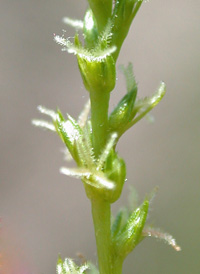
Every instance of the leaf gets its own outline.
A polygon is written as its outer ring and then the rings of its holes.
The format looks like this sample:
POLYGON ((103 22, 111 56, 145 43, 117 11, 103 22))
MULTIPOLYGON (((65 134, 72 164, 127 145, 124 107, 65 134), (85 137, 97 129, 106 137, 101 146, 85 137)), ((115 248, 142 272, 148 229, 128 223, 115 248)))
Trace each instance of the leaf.
POLYGON ((117 137, 118 137, 117 133, 112 133, 102 153, 99 158, 99 160, 97 164, 97 170, 101 170, 103 167, 105 162, 108 157, 108 156, 113 148, 116 142, 117 137))
POLYGON ((161 82, 156 92, 150 97, 148 97, 144 99, 138 100, 137 104, 135 106, 136 109, 138 109, 138 115, 135 119, 135 120, 139 120, 140 119, 156 106, 162 99, 166 92, 166 86, 164 82, 161 82))
POLYGON ((54 40, 63 47, 63 50, 67 51, 76 55, 77 57, 80 72, 86 89, 90 92, 98 91, 111 92, 114 88, 116 82, 116 78, 115 63, 112 55, 116 50, 116 45, 110 46, 109 44, 111 32, 111 20, 107 25, 105 29, 98 37, 98 39, 95 39, 97 41, 94 46, 94 38, 96 32, 95 29, 95 20, 90 10, 86 15, 87 23, 84 28, 85 32, 86 45, 84 48, 81 44, 78 34, 76 34, 74 39, 74 43, 70 42, 69 39, 64 38, 63 36, 55 35, 54 40), (92 29, 90 32, 89 29, 88 24, 91 24, 92 29))
MULTIPOLYGON (((82 58, 89 62, 101 62, 107 57, 111 55, 116 49, 116 47, 114 46, 107 48, 103 49, 100 49, 100 46, 92 50, 88 50, 88 49, 82 47, 80 43, 79 42, 79 46, 78 43, 74 44, 67 39, 62 36, 56 35, 54 36, 54 40, 64 48, 62 49, 68 51, 68 53, 73 53, 71 54, 77 55, 81 58, 82 58)), ((76 41, 78 37, 79 36, 75 36, 76 41)))
POLYGON ((75 140, 75 144, 77 149, 77 154, 79 158, 81 166, 90 169, 94 169, 95 163, 96 165, 96 160, 94 154, 92 146, 91 135, 90 127, 89 122, 83 129, 83 135, 79 137, 79 138, 75 140))
POLYGON ((127 94, 123 97, 115 108, 111 113, 109 117, 109 126, 111 130, 120 131, 133 119, 133 115, 132 114, 137 95, 137 86, 133 72, 133 68, 131 63, 130 62, 126 69, 124 66, 120 66, 120 68, 124 74, 126 81, 127 94))
POLYGON ((130 213, 130 210, 132 213, 134 209, 135 211, 135 208, 137 208, 139 204, 138 201, 139 200, 137 191, 136 190, 131 184, 129 187, 128 203, 128 208, 130 213))
POLYGON ((51 120, 56 120, 57 118, 57 113, 54 111, 46 108, 40 105, 39 104, 38 109, 40 112, 41 113, 51 117, 53 119, 51 120))
POLYGON ((76 30, 81 29, 83 29, 83 21, 75 19, 70 18, 68 17, 64 17, 62 21, 66 24, 76 29, 76 30))
POLYGON ((137 88, 135 89, 133 89, 129 92, 123 97, 115 108, 111 113, 109 117, 109 128, 113 131, 120 131, 133 119, 132 114, 136 98, 137 94, 137 88))
POLYGON ((137 83, 136 83, 133 71, 133 67, 132 63, 129 63, 126 69, 123 65, 121 66, 120 67, 120 68, 124 75, 126 80, 126 84, 127 92, 131 92, 133 90, 137 90, 137 83))
POLYGON ((83 128, 85 126, 86 122, 87 121, 91 106, 90 102, 90 98, 85 105, 82 112, 80 114, 78 118, 78 121, 77 121, 80 127, 83 128))
POLYGON ((112 238, 115 238, 116 236, 119 232, 122 226, 123 220, 123 216, 125 211, 124 209, 120 209, 116 216, 112 225, 111 231, 112 233, 112 238))
POLYGON ((57 112, 48 109, 42 106, 38 106, 38 108, 41 113, 51 117, 53 123, 47 122, 49 121, 37 120, 33 120, 32 122, 34 125, 48 129, 52 131, 57 131, 58 134, 67 147, 67 148, 74 159, 74 160, 78 162, 78 157, 76 153, 75 141, 81 138, 82 134, 82 129, 77 121, 74 119, 69 115, 68 116, 68 120, 66 120, 59 109, 58 108, 57 112))
POLYGON ((113 240, 114 242, 116 253, 119 257, 125 258, 135 247, 140 241, 143 228, 146 221, 148 210, 149 205, 149 201, 145 200, 142 205, 133 212, 128 219, 126 224, 114 238, 113 240))
POLYGON ((90 49, 94 48, 98 40, 98 29, 97 24, 95 18, 91 9, 88 9, 85 14, 83 28, 84 38, 85 46, 90 49))
POLYGON ((116 0, 115 3, 112 14, 112 18, 111 18, 113 26, 112 30, 113 36, 112 35, 111 45, 115 45, 117 46, 117 50, 113 55, 114 59, 116 60, 118 56, 119 52, 124 40, 126 37, 128 33, 131 24, 141 5, 143 1, 144 0, 130 0, 126 1, 120 0, 116 0))
POLYGON ((32 119, 32 124, 38 127, 40 127, 44 129, 49 129, 47 130, 53 131, 55 132, 56 130, 54 125, 53 124, 43 120, 38 120, 34 119, 33 121, 32 119))
POLYGON ((57 263, 57 268, 56 266, 57 274, 82 274, 86 273, 85 271, 90 267, 86 264, 81 265, 83 266, 78 266, 74 263, 72 259, 66 258, 63 262, 60 256, 59 257, 57 263))
POLYGON ((80 168, 68 168, 62 167, 60 170, 60 172, 68 176, 70 176, 78 179, 82 179, 88 184, 96 188, 97 189, 104 190, 106 193, 106 190, 112 190, 115 188, 115 184, 113 182, 106 178, 103 172, 93 172, 88 169, 80 168))
POLYGON ((77 122, 70 116, 68 114, 68 119, 67 121, 62 118, 61 113, 58 113, 59 116, 56 117, 58 117, 54 123, 57 131, 63 141, 67 147, 74 158, 75 158, 75 141, 79 138, 80 138, 82 134, 82 130, 81 129, 77 122))
POLYGON ((119 133, 120 136, 126 131, 139 121, 147 114, 161 101, 164 96, 166 92, 166 86, 164 82, 161 82, 159 87, 155 93, 150 97, 145 98, 137 101, 136 102, 132 111, 131 117, 133 118, 119 133))
POLYGON ((114 182, 115 182, 115 190, 110 200, 112 203, 116 201, 120 197, 123 187, 124 183, 126 179, 126 165, 124 160, 118 156, 118 154, 112 149, 109 154, 107 158, 103 169, 108 179, 114 182))

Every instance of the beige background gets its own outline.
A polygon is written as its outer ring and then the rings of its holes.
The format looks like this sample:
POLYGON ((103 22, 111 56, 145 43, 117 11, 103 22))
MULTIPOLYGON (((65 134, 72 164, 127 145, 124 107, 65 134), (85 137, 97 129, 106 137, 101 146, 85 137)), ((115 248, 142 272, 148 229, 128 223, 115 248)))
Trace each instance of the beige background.
MULTIPOLYGON (((74 36, 74 31, 62 24, 61 19, 65 16, 82 18, 87 6, 86 1, 74 0, 45 1, 21 0, 16 1, 1 0, 0 19, 0 106, 1 146, 0 155, 1 159, 0 172, 0 214, 3 224, 1 247, 13 266, 21 261, 27 266, 27 274, 53 274, 58 253, 65 257, 76 257, 76 252, 82 252, 86 258, 96 260, 94 236, 90 211, 90 206, 80 182, 59 174, 59 167, 65 165, 62 152, 63 145, 57 136, 33 127, 30 122, 32 118, 39 118, 36 107, 41 104, 54 109, 58 106, 63 112, 67 112, 76 117, 89 96, 84 89, 78 70, 75 57, 60 51, 60 47, 53 42, 53 33, 62 34, 62 29, 66 29, 66 36, 74 36)), ((170 247, 153 239, 147 239, 128 257, 124 265, 124 273, 131 274, 198 274, 200 267, 199 255, 200 251, 200 215, 199 211, 200 203, 199 170, 200 150, 200 51, 200 2, 196 0, 181 0, 167 1, 153 0, 143 5, 130 31, 121 53, 118 64, 127 64, 130 60, 134 65, 134 70, 139 86, 139 96, 151 95, 162 79, 167 83, 167 93, 164 99, 153 112, 155 123, 151 124, 144 120, 128 132, 122 139, 118 147, 119 152, 127 161, 127 176, 128 180, 121 198, 114 207, 115 212, 119 206, 126 204, 128 189, 128 185, 133 185, 139 193, 140 200, 156 186, 160 187, 157 196, 151 206, 149 222, 173 234, 184 251, 177 253, 170 247)), ((115 105, 117 101, 125 92, 125 85, 123 77, 119 72, 117 86, 112 96, 111 107, 115 105)))

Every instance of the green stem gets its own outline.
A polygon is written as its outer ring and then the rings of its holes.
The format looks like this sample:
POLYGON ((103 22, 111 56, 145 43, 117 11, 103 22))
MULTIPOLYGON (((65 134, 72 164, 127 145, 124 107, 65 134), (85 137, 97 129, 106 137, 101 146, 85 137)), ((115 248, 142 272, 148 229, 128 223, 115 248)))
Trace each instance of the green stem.
POLYGON ((88 0, 90 7, 92 10, 95 17, 96 18, 99 32, 102 32, 106 25, 112 13, 112 0, 88 0))
POLYGON ((111 94, 103 92, 90 92, 91 108, 91 112, 92 132, 92 138, 95 155, 98 157, 105 146, 107 140, 107 136, 108 116, 108 111, 110 95, 111 94))
POLYGON ((112 269, 111 245, 111 232, 110 228, 111 224, 110 222, 111 214, 110 204, 106 201, 98 199, 94 199, 96 200, 91 200, 92 206, 92 213, 95 232, 96 241, 98 258, 99 268, 99 273, 102 274, 120 274, 120 272, 113 272, 112 269))
MULTIPOLYGON (((111 241, 111 209, 110 203, 102 199, 96 198, 91 199, 92 211, 93 221, 94 225, 98 257, 99 267, 100 274, 113 274, 112 269, 112 264, 111 241)), ((97 158, 101 153, 102 150, 105 146, 107 139, 108 112, 110 94, 103 91, 101 92, 90 92, 91 108, 92 135, 92 139, 95 154, 97 158)))
POLYGON ((122 258, 116 257, 118 258, 113 258, 113 262, 112 271, 113 274, 122 274, 123 260, 122 258))

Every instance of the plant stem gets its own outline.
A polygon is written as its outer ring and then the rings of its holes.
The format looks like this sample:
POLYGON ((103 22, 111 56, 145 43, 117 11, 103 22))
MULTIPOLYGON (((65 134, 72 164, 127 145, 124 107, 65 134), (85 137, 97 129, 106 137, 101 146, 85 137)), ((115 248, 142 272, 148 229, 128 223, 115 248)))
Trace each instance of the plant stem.
POLYGON ((92 136, 93 142, 94 152, 97 158, 100 154, 104 148, 107 140, 107 133, 108 115, 108 111, 110 95, 111 94, 103 92, 90 92, 91 108, 91 112, 92 132, 92 136))
MULTIPOLYGON (((104 200, 97 198, 91 200, 93 221, 94 225, 96 241, 98 258, 99 268, 100 274, 112 274, 112 266, 111 243, 111 208, 110 203, 104 200)), ((106 92, 93 91, 95 92, 90 92, 91 108, 92 135, 92 139, 95 154, 97 158, 101 153, 102 150, 105 146, 107 138, 108 111, 110 94, 106 92)))
MULTIPOLYGON (((110 205, 111 204, 106 201, 98 199, 94 199, 96 200, 91 200, 92 208, 93 223, 94 223, 96 241, 98 258, 99 268, 99 273, 102 274, 114 274, 114 272, 112 272, 112 267, 111 246, 111 237, 110 222, 111 212, 110 205)), ((119 273, 121 272, 115 272, 117 273, 115 274, 119 273)))
POLYGON ((122 259, 118 257, 117 258, 113 258, 114 263, 113 261, 112 272, 114 274, 122 274, 123 259, 122 259))
POLYGON ((102 32, 106 25, 108 21, 108 19, 111 15, 112 11, 112 0, 88 0, 90 7, 92 10, 95 17, 97 21, 98 27, 99 32, 102 32))

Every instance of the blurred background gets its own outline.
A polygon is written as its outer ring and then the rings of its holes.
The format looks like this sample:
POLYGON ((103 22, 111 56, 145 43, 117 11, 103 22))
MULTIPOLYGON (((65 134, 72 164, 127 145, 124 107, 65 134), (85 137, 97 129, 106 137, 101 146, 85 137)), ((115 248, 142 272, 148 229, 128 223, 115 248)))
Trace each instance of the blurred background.
MULTIPOLYGON (((66 30, 65 36, 74 36, 74 30, 62 23, 62 18, 66 16, 82 19, 87 6, 87 1, 54 0, 44 1, 23 0, 13 1, 1 0, 0 21, 0 125, 1 129, 0 170, 0 210, 1 222, 0 239, 1 258, 9 267, 2 274, 54 274, 58 253, 65 257, 77 258, 77 252, 96 263, 95 242, 89 203, 81 183, 59 173, 59 168, 69 164, 64 162, 62 142, 56 134, 46 132, 31 125, 31 119, 43 117, 37 113, 37 105, 42 105, 54 109, 59 106, 63 113, 70 113, 73 117, 77 117, 88 97, 79 74, 75 57, 64 52, 53 40, 53 33, 62 34, 62 29, 66 30)), ((127 259, 124 265, 124 274, 151 274, 198 274, 200 267, 199 255, 200 251, 200 187, 199 182, 200 166, 200 52, 200 2, 195 0, 166 1, 154 0, 144 3, 131 28, 119 58, 118 65, 133 62, 135 75, 139 85, 139 97, 152 95, 162 79, 167 85, 167 95, 152 113, 156 121, 152 124, 144 119, 124 135, 118 146, 119 153, 127 162, 127 182, 120 200, 113 207, 113 212, 127 203, 129 186, 134 186, 138 192, 141 201, 155 186, 159 186, 159 191, 151 206, 149 222, 173 235, 182 248, 182 252, 176 252, 165 244, 150 238, 143 241, 127 259)), ((111 96, 111 109, 115 106, 120 98, 125 94, 125 81, 119 70, 117 85, 111 96)))

